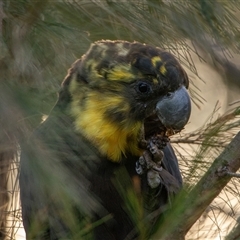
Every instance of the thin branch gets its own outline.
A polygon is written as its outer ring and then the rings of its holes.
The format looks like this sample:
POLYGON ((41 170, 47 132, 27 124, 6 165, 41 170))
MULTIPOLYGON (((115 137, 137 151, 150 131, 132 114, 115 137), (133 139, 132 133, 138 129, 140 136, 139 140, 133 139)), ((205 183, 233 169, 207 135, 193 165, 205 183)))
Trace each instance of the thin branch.
POLYGON ((227 169, 227 172, 235 173, 240 167, 240 131, 231 142, 214 162, 199 182, 195 186, 190 192, 179 194, 173 207, 166 215, 163 223, 158 231, 155 235, 153 239, 161 239, 166 240, 175 239, 179 239, 179 236, 184 236, 193 225, 199 218, 205 210, 210 204, 217 196, 227 184, 231 178, 223 169, 227 169), (169 228, 170 225, 171 227, 168 232, 165 230, 169 228))
POLYGON ((240 216, 237 220, 237 223, 236 224, 231 231, 225 238, 225 240, 236 240, 240 238, 240 226, 239 228, 240 220, 240 216))
POLYGON ((232 177, 240 178, 240 173, 226 172, 226 175, 228 175, 232 177))

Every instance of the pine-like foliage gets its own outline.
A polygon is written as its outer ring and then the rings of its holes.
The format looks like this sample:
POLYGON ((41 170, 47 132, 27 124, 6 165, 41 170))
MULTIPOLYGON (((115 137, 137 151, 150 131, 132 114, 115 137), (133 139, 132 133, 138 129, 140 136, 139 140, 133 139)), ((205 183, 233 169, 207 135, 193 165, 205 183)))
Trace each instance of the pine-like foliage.
MULTIPOLYGON (((190 223, 184 219, 187 207, 183 204, 191 193, 205 193, 200 190, 199 185, 208 184, 201 178, 213 168, 212 163, 226 147, 239 130, 239 111, 236 92, 240 89, 238 52, 240 47, 239 22, 239 14, 240 2, 232 0, 226 1, 215 0, 175 1, 167 0, 97 1, 63 0, 59 1, 37 0, 0 0, 0 239, 14 239, 21 220, 19 197, 18 175, 19 161, 19 143, 28 136, 50 111, 56 100, 56 94, 69 66, 87 50, 91 42, 102 39, 121 39, 133 41, 145 42, 168 50, 177 57, 188 72, 191 81, 190 92, 196 108, 200 109, 209 104, 205 99, 207 91, 201 91, 201 84, 213 80, 208 77, 204 78, 202 74, 204 69, 198 67, 194 59, 221 75, 221 79, 215 79, 216 88, 222 83, 228 95, 224 101, 226 106, 219 109, 219 105, 211 106, 212 112, 205 124, 191 129, 176 136, 172 141, 178 154, 185 184, 184 193, 179 197, 177 205, 173 203, 173 212, 169 214, 169 218, 164 227, 169 227, 169 231, 165 231, 166 240, 175 234, 170 224, 177 214, 183 216, 182 222, 187 222, 188 226, 175 222, 171 224, 183 235, 187 234, 185 239, 213 239, 225 236, 230 240, 237 239, 240 235, 238 221, 240 205, 239 190, 240 184, 238 178, 226 179, 225 172, 223 177, 226 181, 231 180, 226 186, 220 185, 221 193, 212 199, 209 204, 201 213, 197 211, 192 213, 194 220, 190 223)), ((196 206, 197 196, 189 200, 189 209, 199 210, 196 206)), ((227 148, 230 153, 224 162, 227 166, 229 161, 233 161, 232 156, 238 157, 227 148)), ((156 240, 163 233, 161 225, 156 231, 156 240)), ((199 118, 207 115, 202 111, 198 110, 199 118)), ((84 226, 83 231, 89 231, 88 226, 84 226)), ((237 138, 237 142, 240 149, 240 143, 237 138)), ((209 76, 207 71, 204 76, 209 76)))

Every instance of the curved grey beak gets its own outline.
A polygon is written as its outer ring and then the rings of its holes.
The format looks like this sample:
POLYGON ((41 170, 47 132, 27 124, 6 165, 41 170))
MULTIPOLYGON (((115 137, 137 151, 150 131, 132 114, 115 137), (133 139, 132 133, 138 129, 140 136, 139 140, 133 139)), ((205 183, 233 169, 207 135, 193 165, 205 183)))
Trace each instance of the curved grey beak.
POLYGON ((156 106, 156 112, 160 120, 165 127, 171 129, 180 131, 181 130, 182 130, 188 121, 190 116, 191 110, 191 103, 189 95, 185 87, 182 86, 177 90, 165 96, 159 100, 159 101, 156 106))

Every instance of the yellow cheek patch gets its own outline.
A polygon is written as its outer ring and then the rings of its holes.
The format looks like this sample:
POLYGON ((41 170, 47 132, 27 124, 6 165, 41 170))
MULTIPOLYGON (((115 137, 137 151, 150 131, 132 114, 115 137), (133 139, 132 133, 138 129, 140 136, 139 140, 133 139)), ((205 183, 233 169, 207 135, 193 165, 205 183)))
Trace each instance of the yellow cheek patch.
POLYGON ((122 156, 126 154, 126 152, 132 153, 133 154, 139 156, 143 153, 141 151, 138 147, 139 132, 141 124, 137 123, 126 129, 121 128, 115 124, 109 122, 105 122, 102 129, 100 134, 99 133, 98 143, 103 143, 98 145, 101 153, 105 154, 110 159, 115 162, 119 162, 121 160, 122 156), (103 138, 101 140, 101 136, 102 134, 103 138))
POLYGON ((153 78, 153 83, 154 85, 158 85, 158 80, 155 78, 153 78))
MULTIPOLYGON (((162 61, 162 59, 158 56, 156 56, 152 58, 151 61, 154 67, 156 68, 158 63, 161 63, 162 61)), ((168 72, 167 71, 165 67, 164 62, 159 69, 160 73, 163 75, 164 75, 168 72)))
POLYGON ((159 70, 162 75, 164 75, 168 72, 167 71, 164 65, 162 65, 159 70))
POLYGON ((112 97, 106 96, 97 92, 92 92, 88 94, 84 107, 80 108, 78 98, 73 99, 71 107, 71 113, 74 117, 76 130, 84 135, 89 141, 95 145, 102 154, 106 156, 111 160, 115 162, 121 161, 121 157, 128 152, 138 156, 142 155, 142 151, 138 148, 139 134, 141 129, 142 123, 140 122, 129 123, 127 118, 124 122, 115 122, 110 120, 105 114, 107 109, 116 108, 116 106, 122 106, 120 110, 123 111, 128 111, 129 107, 124 98, 117 96, 112 97))
POLYGON ((89 79, 91 79, 102 78, 103 76, 97 71, 97 67, 99 63, 93 59, 89 60, 84 64, 86 65, 85 68, 87 70, 89 79))
POLYGON ((107 79, 110 80, 115 81, 113 80, 120 81, 127 81, 127 82, 132 80, 136 77, 131 71, 131 67, 129 63, 128 65, 124 65, 116 66, 112 69, 111 70, 107 70, 107 79))
POLYGON ((157 63, 162 61, 160 57, 158 56, 156 56, 152 58, 151 61, 154 67, 156 67, 157 63))

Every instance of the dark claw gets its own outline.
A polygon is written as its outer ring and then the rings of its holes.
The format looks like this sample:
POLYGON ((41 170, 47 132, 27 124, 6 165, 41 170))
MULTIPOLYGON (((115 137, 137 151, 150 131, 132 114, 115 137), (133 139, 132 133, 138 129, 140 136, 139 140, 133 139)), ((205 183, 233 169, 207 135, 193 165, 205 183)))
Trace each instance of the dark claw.
POLYGON ((144 172, 143 168, 139 162, 138 160, 136 163, 136 165, 135 169, 137 174, 142 175, 144 172))
POLYGON ((163 170, 161 163, 164 155, 162 151, 158 148, 156 144, 154 144, 158 139, 159 138, 155 137, 150 140, 149 140, 147 145, 147 149, 139 159, 136 163, 136 170, 137 174, 141 175, 145 173, 147 173, 147 178, 148 184, 151 188, 155 188, 159 186, 161 182, 160 172, 163 170))
POLYGON ((158 172, 161 172, 163 170, 162 166, 158 167, 160 166, 154 166, 153 169, 154 170, 158 172))
POLYGON ((153 156, 152 159, 153 157, 153 161, 159 165, 161 165, 162 160, 164 155, 162 151, 154 144, 151 141, 149 144, 149 150, 153 156))
POLYGON ((148 171, 147 175, 148 185, 152 188, 156 188, 160 185, 161 181, 160 175, 159 175, 158 171, 156 171, 152 169, 148 171))
POLYGON ((141 156, 138 161, 139 161, 139 164, 143 165, 147 162, 145 161, 143 156, 141 156))

